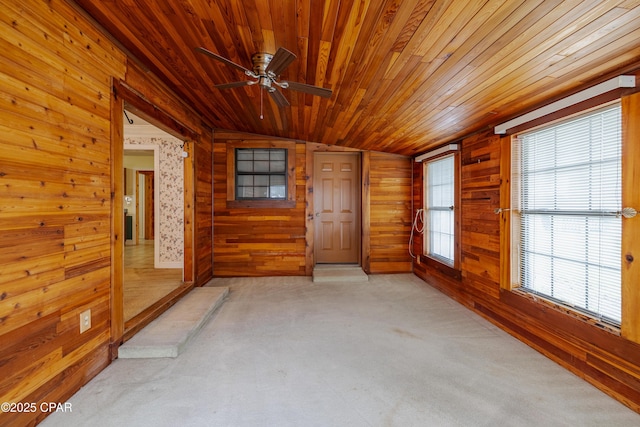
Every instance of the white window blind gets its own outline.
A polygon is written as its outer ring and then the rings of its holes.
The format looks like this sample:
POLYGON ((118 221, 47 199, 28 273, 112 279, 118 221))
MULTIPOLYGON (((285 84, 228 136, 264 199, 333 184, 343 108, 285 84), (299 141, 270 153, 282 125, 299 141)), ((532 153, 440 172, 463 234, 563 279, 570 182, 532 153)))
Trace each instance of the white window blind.
POLYGON ((426 163, 426 189, 427 195, 426 216, 427 232, 425 233, 427 254, 449 265, 454 265, 454 223, 455 173, 454 154, 426 163))
POLYGON ((617 104, 572 119, 521 135, 514 140, 512 170, 514 221, 520 285, 524 289, 565 304, 605 321, 619 324, 621 319, 621 219, 619 213, 621 207, 621 107, 617 104))

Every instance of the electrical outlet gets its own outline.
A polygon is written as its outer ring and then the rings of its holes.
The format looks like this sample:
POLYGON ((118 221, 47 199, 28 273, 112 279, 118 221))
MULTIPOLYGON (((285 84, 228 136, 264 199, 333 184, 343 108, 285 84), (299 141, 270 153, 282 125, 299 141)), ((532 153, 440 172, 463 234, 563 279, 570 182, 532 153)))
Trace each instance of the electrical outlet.
POLYGON ((80 314, 80 333, 84 333, 86 331, 91 328, 91 309, 87 309, 80 314))

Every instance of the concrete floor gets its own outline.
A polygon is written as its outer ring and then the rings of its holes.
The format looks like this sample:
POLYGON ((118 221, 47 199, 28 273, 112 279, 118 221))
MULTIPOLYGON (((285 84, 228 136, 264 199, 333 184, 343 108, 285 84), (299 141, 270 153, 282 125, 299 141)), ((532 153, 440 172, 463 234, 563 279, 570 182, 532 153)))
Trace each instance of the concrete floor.
POLYGON ((211 284, 231 287, 230 297, 177 359, 118 359, 69 400, 74 412, 54 414, 44 421, 43 426, 475 426, 640 426, 640 416, 491 324, 423 283, 413 275, 371 275, 369 282, 314 284, 308 277, 216 279, 211 284))

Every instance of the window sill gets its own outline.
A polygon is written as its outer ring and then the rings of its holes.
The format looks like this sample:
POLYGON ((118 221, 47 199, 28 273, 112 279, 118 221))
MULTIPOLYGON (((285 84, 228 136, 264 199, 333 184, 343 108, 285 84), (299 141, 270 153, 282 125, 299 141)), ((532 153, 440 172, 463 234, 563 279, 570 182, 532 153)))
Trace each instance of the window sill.
POLYGON ((526 299, 536 304, 538 304, 562 313, 603 330, 604 330, 616 335, 620 335, 620 327, 606 321, 602 321, 579 310, 576 310, 567 305, 562 304, 546 298, 543 296, 519 288, 515 288, 510 292, 513 294, 526 299))
POLYGON ((274 209, 283 208, 293 208, 296 206, 296 202, 293 200, 227 200, 227 209, 242 208, 257 208, 255 209, 264 208, 274 209))

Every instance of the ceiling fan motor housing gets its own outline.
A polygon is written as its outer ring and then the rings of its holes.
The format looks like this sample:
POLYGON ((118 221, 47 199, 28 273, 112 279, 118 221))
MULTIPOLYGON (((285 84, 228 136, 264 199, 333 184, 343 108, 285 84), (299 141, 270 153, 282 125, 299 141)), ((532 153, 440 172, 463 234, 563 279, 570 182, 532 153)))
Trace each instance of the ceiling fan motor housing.
POLYGON ((268 53, 257 53, 252 56, 253 67, 253 71, 259 76, 267 76, 266 68, 269 64, 273 58, 273 55, 268 53))

